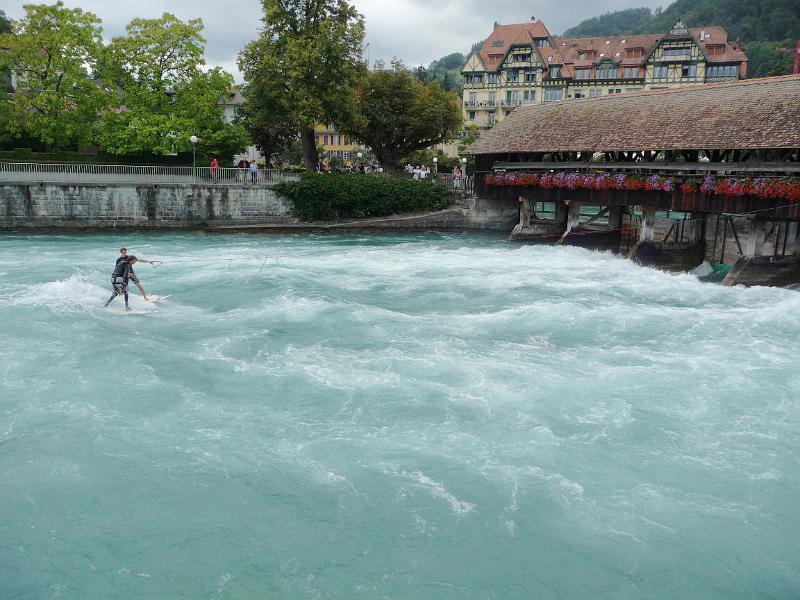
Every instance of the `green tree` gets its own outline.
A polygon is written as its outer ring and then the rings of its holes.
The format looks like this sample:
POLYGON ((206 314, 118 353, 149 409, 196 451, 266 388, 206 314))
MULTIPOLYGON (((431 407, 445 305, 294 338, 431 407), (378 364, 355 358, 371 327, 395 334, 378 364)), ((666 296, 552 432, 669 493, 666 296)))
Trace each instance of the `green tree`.
POLYGON ((393 64, 395 70, 372 72, 366 77, 356 96, 357 119, 349 132, 372 149, 382 166, 388 171, 394 170, 399 160, 415 151, 449 140, 462 124, 462 117, 459 99, 455 95, 444 90, 435 81, 424 85, 408 71, 393 64))
MULTIPOLYGON (((11 75, 9 67, 7 66, 0 68, 0 93, 5 92, 12 92, 11 79, 11 75)), ((0 35, 12 33, 11 21, 6 16, 4 11, 0 9, 0 35)))
POLYGON ((49 146, 65 147, 76 144, 86 144, 92 141, 97 114, 106 97, 93 79, 93 73, 102 45, 100 21, 94 14, 78 9, 67 9, 61 1, 53 5, 25 5, 25 17, 14 22, 12 33, 0 34, 0 47, 7 50, 0 53, 0 68, 12 69, 17 75, 17 91, 12 97, 11 119, 8 124, 9 129, 17 134, 24 128, 33 136, 49 146))
POLYGON ((297 139, 298 127, 292 116, 291 98, 285 86, 277 84, 280 80, 280 72, 270 69, 278 64, 273 61, 261 61, 263 40, 259 39, 247 45, 238 58, 238 66, 248 83, 241 89, 246 102, 239 108, 237 119, 244 126, 253 142, 264 157, 268 165, 272 163, 272 156, 280 153, 289 148, 297 139))
POLYGON ((354 89, 366 70, 361 58, 364 35, 363 17, 346 0, 263 0, 263 26, 258 39, 248 45, 243 54, 257 52, 260 66, 244 73, 248 85, 257 84, 253 91, 272 89, 276 97, 287 98, 280 104, 286 112, 282 116, 283 122, 297 125, 303 145, 305 166, 310 170, 314 169, 318 160, 313 128, 316 123, 333 123, 340 127, 353 120, 352 94, 354 89))
POLYGON ((100 67, 101 76, 115 98, 114 106, 103 114, 98 139, 106 151, 116 154, 148 152, 167 154, 192 150, 190 139, 193 134, 200 139, 198 150, 202 156, 217 155, 228 158, 247 144, 246 133, 240 125, 225 123, 223 101, 228 98, 233 84, 232 76, 218 68, 203 71, 205 40, 202 36, 203 24, 201 19, 194 19, 184 23, 168 12, 159 19, 134 19, 127 25, 127 35, 114 38, 106 49, 100 67))

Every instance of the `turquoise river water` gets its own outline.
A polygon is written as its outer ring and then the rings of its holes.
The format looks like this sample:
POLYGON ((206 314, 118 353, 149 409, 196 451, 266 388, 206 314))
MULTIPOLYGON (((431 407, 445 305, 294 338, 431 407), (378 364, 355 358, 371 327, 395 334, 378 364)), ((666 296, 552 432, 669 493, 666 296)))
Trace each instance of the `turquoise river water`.
POLYGON ((222 236, 182 234, 0 236, 0 598, 135 599, 391 598, 436 599, 582 598, 799 598, 800 587, 800 292, 764 288, 729 288, 642 268, 618 257, 571 248, 520 246, 492 237, 452 235, 364 236, 222 236), (156 269, 140 264, 136 269, 148 292, 172 297, 156 305, 134 297, 132 314, 102 307, 119 245, 140 256, 167 261, 156 269))

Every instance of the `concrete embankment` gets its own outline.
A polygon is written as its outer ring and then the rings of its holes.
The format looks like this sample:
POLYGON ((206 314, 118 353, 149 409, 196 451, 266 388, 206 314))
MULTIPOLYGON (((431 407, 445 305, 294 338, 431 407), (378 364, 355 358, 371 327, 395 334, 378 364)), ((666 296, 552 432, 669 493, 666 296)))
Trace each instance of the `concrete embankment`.
POLYGON ((273 189, 262 185, 249 187, 175 184, 142 185, 134 184, 38 184, 4 183, 0 187, 0 228, 18 230, 51 229, 154 228, 182 228, 204 226, 211 224, 291 223, 291 202, 275 193, 273 189))
POLYGON ((453 230, 476 229, 508 232, 518 218, 517 203, 470 198, 444 211, 330 223, 301 223, 292 217, 292 201, 279 195, 268 186, 233 186, 166 184, 155 185, 119 184, 51 184, 3 183, 0 187, 0 230, 47 230, 74 229, 93 230, 125 228, 159 229, 200 228, 218 231, 249 231, 392 230, 453 230))

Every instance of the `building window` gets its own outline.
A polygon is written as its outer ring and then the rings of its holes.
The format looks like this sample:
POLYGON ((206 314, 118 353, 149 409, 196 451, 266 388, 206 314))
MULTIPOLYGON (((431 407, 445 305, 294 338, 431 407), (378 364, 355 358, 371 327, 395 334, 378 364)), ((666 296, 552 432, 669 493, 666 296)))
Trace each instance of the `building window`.
POLYGON ((494 47, 498 48, 503 46, 504 45, 504 41, 502 40, 496 40, 492 43, 492 47, 494 47))
POLYGON ((675 48, 664 48, 662 51, 662 56, 675 57, 687 57, 691 55, 691 47, 679 47, 675 48))
POLYGON ((529 62, 531 59, 531 54, 529 53, 515 53, 513 56, 513 61, 516 62, 529 62))
POLYGON ((653 70, 653 78, 660 79, 664 79, 668 77, 668 66, 664 65, 656 65, 653 70))
POLYGON ((477 93, 475 92, 469 92, 469 97, 468 104, 471 106, 475 106, 477 103, 477 93))
POLYGON ((589 90, 589 96, 590 98, 594 98, 602 96, 602 92, 603 90, 598 88, 594 88, 589 90))
POLYGON ((608 92, 609 95, 617 94, 621 94, 622 92, 622 90, 618 88, 616 89, 609 89, 608 92))
POLYGON ((549 43, 547 38, 541 38, 536 40, 536 44, 539 48, 546 47, 550 44, 549 43))
POLYGON ((563 90, 559 89, 555 90, 553 89, 545 90, 545 96, 544 98, 545 102, 551 102, 562 101, 564 96, 563 90))
POLYGON ((549 69, 550 78, 560 78, 561 76, 560 66, 551 66, 549 69))
POLYGON ((604 65, 597 68, 596 73, 596 79, 612 79, 616 78, 617 70, 614 66, 604 65))
POLYGON ((350 152, 348 151, 343 151, 342 154, 343 159, 348 160, 350 157, 350 152))
POLYGON ((738 65, 720 65, 718 66, 711 66, 707 67, 706 72, 706 77, 734 77, 738 76, 739 69, 738 65))
POLYGON ((525 82, 528 83, 535 83, 536 81, 537 75, 536 70, 529 70, 525 71, 525 82))
POLYGON ((339 145, 339 136, 340 135, 336 134, 332 136, 332 145, 337 146, 339 145))
POLYGON ((627 79, 630 78, 638 78, 640 75, 640 71, 639 67, 625 67, 623 71, 623 77, 627 79))
POLYGON ((518 103, 518 91, 506 91, 506 104, 509 106, 516 106, 518 103))
POLYGON ((329 138, 328 135, 324 135, 323 138, 323 145, 326 146, 328 145, 329 138))
POLYGON ((696 77, 697 73, 697 64, 692 64, 688 65, 682 65, 682 77, 687 78, 692 78, 696 77))
POLYGON ((514 69, 513 69, 506 71, 506 81, 509 82, 518 82, 518 70, 514 69))
POLYGON ((498 82, 498 75, 496 74, 489 74, 488 77, 488 83, 491 84, 497 84, 498 82))
POLYGON ((490 127, 494 125, 495 123, 495 113, 493 112, 489 112, 488 115, 488 126, 490 127))
POLYGON ((577 99, 583 98, 584 96, 582 92, 577 92, 577 90, 574 94, 574 98, 577 99))
POLYGON ((488 102, 489 106, 495 106, 496 102, 496 91, 493 91, 489 92, 489 98, 488 102))
POLYGON ((473 83, 478 84, 482 83, 483 79, 481 75, 468 75, 466 78, 466 83, 473 83))
POLYGON ((579 52, 578 59, 580 61, 582 61, 586 60, 586 54, 585 52, 581 52, 580 54, 579 52))
POLYGON ((475 120, 476 112, 472 111, 471 110, 468 114, 468 117, 470 121, 474 121, 475 120))
POLYGON ((590 69, 582 68, 584 69, 576 69, 575 72, 575 79, 578 80, 588 80, 590 77, 590 69))
POLYGON ((535 100, 535 90, 526 90, 525 89, 523 98, 524 102, 534 102, 535 100))

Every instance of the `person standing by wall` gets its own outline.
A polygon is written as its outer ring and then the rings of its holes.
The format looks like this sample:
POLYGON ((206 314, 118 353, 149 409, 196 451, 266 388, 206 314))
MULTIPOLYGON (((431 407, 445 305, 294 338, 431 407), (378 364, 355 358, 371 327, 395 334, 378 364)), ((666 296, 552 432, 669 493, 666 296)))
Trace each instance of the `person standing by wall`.
POLYGON ((210 166, 210 170, 211 178, 212 182, 217 183, 218 181, 218 171, 219 165, 218 161, 216 157, 214 157, 211 162, 210 166))
POLYGON ((250 164, 251 183, 255 184, 257 183, 258 175, 258 166, 257 161, 253 160, 250 164))

